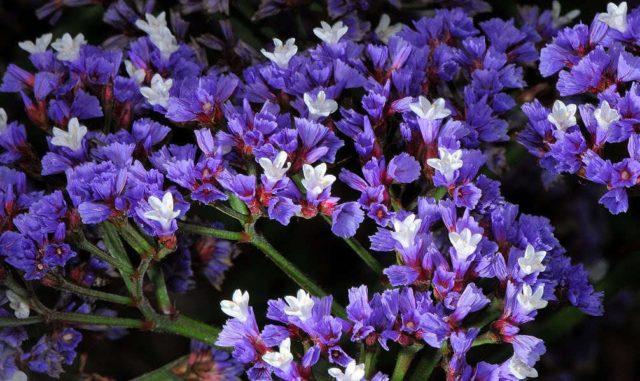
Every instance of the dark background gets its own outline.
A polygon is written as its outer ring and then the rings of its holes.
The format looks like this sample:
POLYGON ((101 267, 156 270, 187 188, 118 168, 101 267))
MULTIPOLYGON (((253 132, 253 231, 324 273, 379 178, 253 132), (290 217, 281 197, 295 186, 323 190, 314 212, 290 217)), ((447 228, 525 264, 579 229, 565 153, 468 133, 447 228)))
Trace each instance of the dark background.
MULTIPOLYGON (((598 289, 605 291, 605 316, 600 318, 587 317, 571 308, 545 312, 530 332, 545 339, 548 351, 538 366, 541 380, 640 380, 640 244, 640 199, 631 198, 629 212, 614 217, 596 203, 602 192, 601 187, 581 183, 575 177, 560 179, 547 189, 540 180, 540 171, 534 160, 516 144, 508 144, 508 166, 502 182, 504 195, 509 201, 519 204, 523 212, 547 216, 556 228, 556 234, 574 260, 584 263, 591 270, 598 289)), ((375 278, 342 241, 331 234, 327 225, 318 219, 311 221, 303 220, 285 227, 270 222, 260 226, 273 245, 336 297, 339 302, 346 304, 346 289, 363 283, 374 284, 375 278)), ((178 309, 185 314, 219 324, 225 320, 218 307, 219 299, 228 298, 235 288, 249 289, 257 317, 263 313, 268 299, 294 293, 296 286, 279 272, 275 266, 248 246, 243 245, 221 293, 201 281, 197 289, 176 299, 178 309)), ((55 26, 36 19, 34 9, 43 2, 35 0, 0 0, 0 69, 2 73, 9 62, 26 63, 26 55, 18 49, 17 42, 34 38, 53 29, 55 37, 65 32, 75 33, 82 32, 91 43, 98 43, 114 31, 101 22, 103 8, 99 5, 67 10, 55 26)), ((103 340, 97 335, 89 334, 81 345, 81 352, 89 353, 85 370, 121 380, 128 379, 172 360, 188 351, 188 340, 170 335, 133 332, 115 343, 103 340)), ((606 1, 562 1, 563 14, 576 7, 583 12, 579 18, 588 24, 595 14, 606 9, 606 1)), ((509 17, 516 14, 515 2, 491 1, 495 12, 478 18, 492 16, 509 17)), ((489 354, 498 360, 506 358, 508 352, 497 347, 488 350, 480 348, 472 350, 470 361, 475 357, 486 359, 489 354)), ((250 40, 262 43, 268 42, 269 29, 264 26, 274 21, 268 19, 258 24, 250 40)), ((0 103, 6 110, 19 110, 23 107, 16 97, 0 94, 0 103)), ((366 243, 369 226, 359 230, 359 240, 366 243)), ((516 113, 513 117, 515 130, 523 122, 522 117, 516 113)), ((242 8, 256 9, 255 1, 243 1, 242 8)), ((518 3, 550 7, 550 2, 522 2, 518 3)), ((165 9, 173 2, 159 1, 156 9, 165 9)), ((244 33, 251 33, 250 22, 244 17, 244 33)), ((382 263, 389 263, 394 259, 377 256, 382 263)), ((75 366, 62 379, 75 379, 71 374, 75 366)), ((345 194, 346 190, 338 189, 337 194, 345 194)), ((637 2, 630 1, 629 9, 637 2)))

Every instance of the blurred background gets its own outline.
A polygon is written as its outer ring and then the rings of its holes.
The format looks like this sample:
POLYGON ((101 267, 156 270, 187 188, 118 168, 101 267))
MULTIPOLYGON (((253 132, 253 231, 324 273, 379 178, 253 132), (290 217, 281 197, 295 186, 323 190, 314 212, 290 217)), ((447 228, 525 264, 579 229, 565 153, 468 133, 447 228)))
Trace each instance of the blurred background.
MULTIPOLYGON (((575 178, 558 179, 550 184, 543 184, 541 171, 531 156, 516 144, 510 143, 505 147, 508 153, 503 175, 503 192, 508 201, 520 204, 522 212, 547 216, 556 228, 556 234, 574 260, 584 263, 589 270, 597 289, 605 291, 605 316, 600 318, 588 317, 571 308, 547 311, 531 333, 546 340, 548 351, 537 367, 543 380, 640 380, 640 227, 640 199, 631 199, 629 213, 612 216, 597 203, 602 191, 601 187, 581 183, 575 178)), ((377 282, 372 274, 339 238, 333 236, 324 221, 302 221, 286 227, 270 223, 260 227, 276 247, 341 302, 346 304, 346 289, 360 284, 377 282)), ((83 354, 64 379, 81 379, 72 375, 74 369, 95 375, 95 380, 126 380, 162 365, 186 353, 189 346, 188 340, 168 335, 134 332, 114 342, 89 334, 80 346, 83 354)), ((242 246, 221 290, 216 290, 205 281, 199 282, 196 289, 176 299, 178 309, 187 315, 196 316, 205 321, 221 324, 224 319, 218 307, 219 300, 228 297, 236 287, 249 290, 257 316, 262 316, 268 299, 294 293, 296 288, 275 266, 248 246, 242 246)), ((17 42, 34 38, 52 30, 56 37, 67 31, 72 34, 82 32, 90 43, 99 43, 115 31, 101 21, 104 4, 66 9, 54 25, 36 18, 35 9, 44 3, 38 0, 0 0, 0 71, 10 62, 26 65, 26 55, 18 49, 17 42)), ((238 37, 257 46, 267 43, 277 32, 265 26, 270 20, 253 23, 249 16, 259 6, 256 0, 231 0, 235 31, 238 37)), ((606 1, 562 0, 562 14, 574 9, 581 9, 580 20, 589 23, 596 13, 606 9, 606 1)), ((479 19, 497 16, 508 18, 517 14, 516 4, 551 7, 550 1, 491 1, 493 13, 478 15, 479 19)), ((498 361, 510 355, 497 346, 489 349, 478 348, 470 353, 470 363, 474 356, 486 356, 487 349, 498 361)), ((0 103, 5 109, 22 110, 20 99, 0 93, 0 103)), ((286 28, 299 16, 294 11, 277 15, 280 28, 286 28)), ((358 239, 364 243, 373 228, 366 226, 359 231, 358 239)), ((166 9, 177 2, 159 0, 156 9, 166 9)), ((523 124, 523 118, 516 112, 513 116, 513 129, 523 124)), ((204 17, 200 26, 208 27, 213 20, 204 17)), ((381 262, 390 263, 393 259, 377 255, 381 262)), ((372 23, 376 24, 380 14, 372 16, 372 23)), ((338 189, 336 193, 348 194, 347 189, 338 189)), ((628 0, 630 9, 639 4, 628 0)), ((225 220, 220 216, 206 216, 208 218, 225 220)), ((318 22, 303 18, 315 26, 318 22)), ((551 99, 553 93, 542 94, 551 99)))

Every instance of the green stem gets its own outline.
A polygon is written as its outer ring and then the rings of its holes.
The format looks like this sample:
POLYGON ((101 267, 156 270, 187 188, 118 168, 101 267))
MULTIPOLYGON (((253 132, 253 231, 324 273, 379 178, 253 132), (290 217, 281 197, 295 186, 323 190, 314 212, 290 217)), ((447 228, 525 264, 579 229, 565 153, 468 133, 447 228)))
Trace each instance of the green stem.
POLYGON ((76 244, 78 248, 85 251, 109 264, 113 267, 130 274, 134 270, 129 263, 124 261, 119 258, 114 257, 106 253, 90 242, 86 238, 83 233, 79 234, 80 239, 76 244))
POLYGON ((415 344, 407 347, 403 347, 399 352, 393 373, 391 377, 391 381, 401 381, 405 379, 405 376, 410 367, 413 360, 416 354, 423 346, 415 344))
POLYGON ((0 328, 14 327, 21 326, 37 324, 43 322, 43 318, 39 316, 34 316, 32 317, 28 317, 24 319, 8 318, 4 317, 0 318, 0 328))
MULTIPOLYGON (((376 274, 381 275, 383 274, 383 267, 373 256, 367 249, 363 247, 361 243, 357 240, 352 237, 350 238, 342 238, 347 244, 363 261, 367 266, 373 270, 376 274)), ((331 224, 329 217, 323 215, 323 219, 329 224, 331 224)))
POLYGON ((132 299, 129 297, 83 287, 69 282, 62 277, 48 275, 43 283, 47 286, 72 293, 118 304, 128 305, 132 305, 132 299))
POLYGON ((170 314, 173 310, 173 306, 168 293, 164 276, 162 269, 158 264, 153 264, 149 269, 149 276, 155 287, 155 291, 156 299, 158 306, 161 312, 166 315, 170 314))
POLYGON ((134 296, 135 290, 135 286, 131 278, 133 274, 133 267, 128 256, 125 248, 120 238, 114 225, 109 222, 105 222, 100 227, 101 236, 106 247, 110 254, 121 261, 121 262, 126 263, 126 267, 132 270, 126 270, 122 268, 117 268, 126 287, 130 294, 134 296))
POLYGON ((189 223, 179 222, 179 227, 182 231, 189 232, 201 235, 206 235, 222 239, 230 240, 235 241, 241 241, 246 240, 247 236, 241 232, 236 232, 218 229, 202 226, 197 225, 189 223))
POLYGON ((116 225, 119 234, 136 252, 142 256, 147 256, 151 257, 155 255, 157 251, 155 247, 144 237, 136 230, 134 226, 127 221, 124 222, 124 223, 116 225))
POLYGON ((138 319, 125 318, 76 313, 50 311, 42 317, 45 322, 59 322, 72 323, 84 325, 109 326, 114 326, 126 328, 141 329, 143 326, 144 322, 138 319))
POLYGON ((476 347, 488 344, 494 344, 498 343, 497 338, 495 335, 490 332, 488 332, 484 334, 477 337, 473 342, 471 346, 472 347, 476 347))
POLYGON ((188 361, 190 355, 185 355, 158 368, 133 379, 130 381, 179 381, 184 380, 184 378, 175 374, 174 374, 173 370, 182 368, 188 361))
POLYGON ((376 346, 374 350, 372 351, 365 347, 365 361, 364 359, 365 367, 365 378, 370 379, 374 374, 376 370, 376 365, 380 350, 380 346, 376 346))
MULTIPOLYGON (((261 251, 287 275, 302 288, 313 295, 321 297, 328 294, 319 286, 300 271, 295 265, 290 262, 281 254, 264 238, 253 230, 253 225, 247 225, 248 233, 251 238, 250 243, 261 251)), ((332 309, 335 314, 342 317, 347 316, 344 308, 339 305, 334 301, 332 309)))
POLYGON ((248 222, 250 216, 240 213, 233 209, 225 205, 217 203, 215 203, 210 205, 222 213, 227 215, 239 221, 244 224, 248 222))
POLYGON ((215 345, 220 330, 212 326, 190 318, 185 316, 179 316, 174 319, 162 316, 157 316, 155 320, 156 325, 155 327, 158 331, 176 334, 182 336, 198 340, 209 345, 215 345))
POLYGON ((442 357, 442 351, 438 350, 431 356, 422 356, 418 362, 409 380, 412 381, 419 381, 428 380, 440 361, 442 357))

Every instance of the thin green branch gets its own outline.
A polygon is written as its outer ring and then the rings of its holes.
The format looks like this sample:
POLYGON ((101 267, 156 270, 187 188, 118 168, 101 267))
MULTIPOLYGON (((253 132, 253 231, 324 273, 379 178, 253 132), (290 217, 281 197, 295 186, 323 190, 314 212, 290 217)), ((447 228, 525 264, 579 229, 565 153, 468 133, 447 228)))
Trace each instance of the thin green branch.
MULTIPOLYGON (((383 274, 383 267, 373 256, 357 239, 352 237, 350 238, 342 238, 347 244, 363 261, 367 266, 373 270, 376 274, 381 275, 383 274)), ((331 224, 329 217, 322 215, 323 219, 329 224, 331 224)))
POLYGON ((424 346, 415 344, 405 347, 403 347, 398 354, 396 362, 393 373, 390 380, 393 381, 400 381, 404 380, 414 358, 417 352, 424 346))
POLYGON ((132 305, 132 300, 130 297, 101 291, 80 286, 67 281, 67 280, 62 277, 49 274, 45 278, 42 283, 46 286, 76 294, 118 304, 128 305, 132 305))
POLYGON ((156 300, 158 306, 161 312, 166 315, 170 314, 173 310, 173 306, 169 296, 163 272, 159 265, 160 264, 153 264, 149 269, 149 276, 155 288, 155 292, 156 300))
POLYGON ((113 267, 120 269, 126 273, 130 274, 134 270, 129 263, 124 261, 120 258, 114 257, 103 251, 86 239, 83 233, 78 233, 79 239, 76 243, 76 246, 80 249, 88 252, 92 255, 100 259, 109 264, 113 267))
POLYGON ((432 356, 427 356, 427 352, 422 356, 418 362, 409 380, 410 381, 419 381, 428 380, 439 363, 443 355, 442 351, 438 349, 432 356))
POLYGON ((33 317, 28 317, 24 319, 8 318, 4 317, 0 318, 0 328, 4 328, 21 326, 37 324, 44 321, 41 316, 31 316, 33 317))
POLYGON ((178 222, 181 231, 189 232, 201 235, 206 235, 211 236, 217 238, 235 241, 243 241, 248 239, 247 235, 242 232, 237 232, 218 229, 182 222, 178 222))

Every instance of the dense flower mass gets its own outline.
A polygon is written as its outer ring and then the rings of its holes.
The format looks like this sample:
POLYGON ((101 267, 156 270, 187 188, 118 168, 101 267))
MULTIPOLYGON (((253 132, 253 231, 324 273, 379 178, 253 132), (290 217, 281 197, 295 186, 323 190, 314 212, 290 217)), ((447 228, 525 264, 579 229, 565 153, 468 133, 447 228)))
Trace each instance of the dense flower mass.
MULTIPOLYGON (((17 95, 24 105, 24 122, 19 111, 0 109, 0 314, 1 379, 24 380, 30 371, 58 378, 75 359, 83 331, 98 331, 114 341, 134 328, 179 334, 194 339, 190 355, 169 371, 185 380, 254 379, 400 380, 408 377, 412 358, 438 352, 430 367, 441 365, 450 380, 512 380, 538 376, 535 366, 547 349, 542 340, 525 331, 548 306, 572 305, 588 315, 603 315, 602 294, 594 289, 582 264, 572 264, 547 218, 526 214, 502 196, 498 167, 515 127, 512 123, 530 71, 538 64, 543 77, 559 74, 557 89, 563 98, 547 109, 539 100, 521 106, 530 122, 517 138, 550 172, 571 173, 608 186, 601 202, 614 213, 627 210, 627 190, 635 186, 640 175, 640 144, 634 119, 640 69, 635 32, 640 10, 612 4, 590 24, 564 27, 579 15, 575 10, 562 16, 557 2, 551 10, 521 8, 518 20, 475 16, 490 9, 485 1, 441 1, 430 15, 417 18, 397 0, 383 6, 414 20, 397 24, 389 14, 371 16, 369 1, 327 1, 326 19, 300 34, 272 36, 267 46, 253 46, 235 35, 232 22, 222 16, 234 13, 233 2, 184 0, 168 13, 156 8, 153 1, 111 1, 102 18, 120 32, 99 45, 80 34, 47 35, 18 44, 29 56, 30 66, 8 65, 0 91, 17 95), (362 285, 356 278, 338 299, 349 300, 344 309, 267 242, 255 222, 264 219, 287 225, 314 218, 327 220, 334 235, 346 240, 382 282, 362 285), (296 294, 268 301, 265 326, 249 304, 249 291, 237 290, 219 306, 229 318, 220 330, 181 315, 171 297, 200 286, 201 278, 218 290, 237 253, 235 242, 253 244, 302 287, 296 294), (473 346, 501 343, 510 347, 508 357, 492 361, 466 361, 473 346), (198 13, 220 16, 219 28, 198 35, 188 17, 198 13), (628 156, 616 163, 604 157, 605 144, 627 142, 628 156), (399 360, 392 371, 376 368, 376 358, 389 352, 399 360), (24 324, 55 323, 39 340, 24 324), (52 303, 40 301, 38 292, 46 286, 60 291, 52 303), (233 232, 214 217, 224 215, 243 227, 233 232), (576 102, 588 93, 598 96, 595 104, 576 102), (371 232, 368 244, 359 243, 356 233, 371 232), (136 308, 143 317, 135 320, 126 307, 136 308)), ((298 2, 261 0, 255 21, 298 10, 298 2)), ((38 11, 40 17, 60 18, 64 6, 82 6, 91 1, 50 1, 38 11)))
POLYGON ((556 100, 551 108, 547 108, 538 101, 526 104, 522 108, 530 122, 518 139, 531 153, 540 159, 540 166, 554 174, 567 173, 577 175, 587 180, 606 186, 607 191, 599 201, 613 214, 626 212, 629 206, 629 192, 637 186, 640 167, 638 152, 637 107, 640 59, 637 55, 639 44, 635 29, 640 20, 640 8, 628 10, 626 1, 617 5, 612 3, 588 25, 581 24, 563 29, 541 50, 539 69, 544 78, 557 75, 556 87, 562 99, 556 100), (626 149, 617 149, 622 146, 622 142, 626 149))

